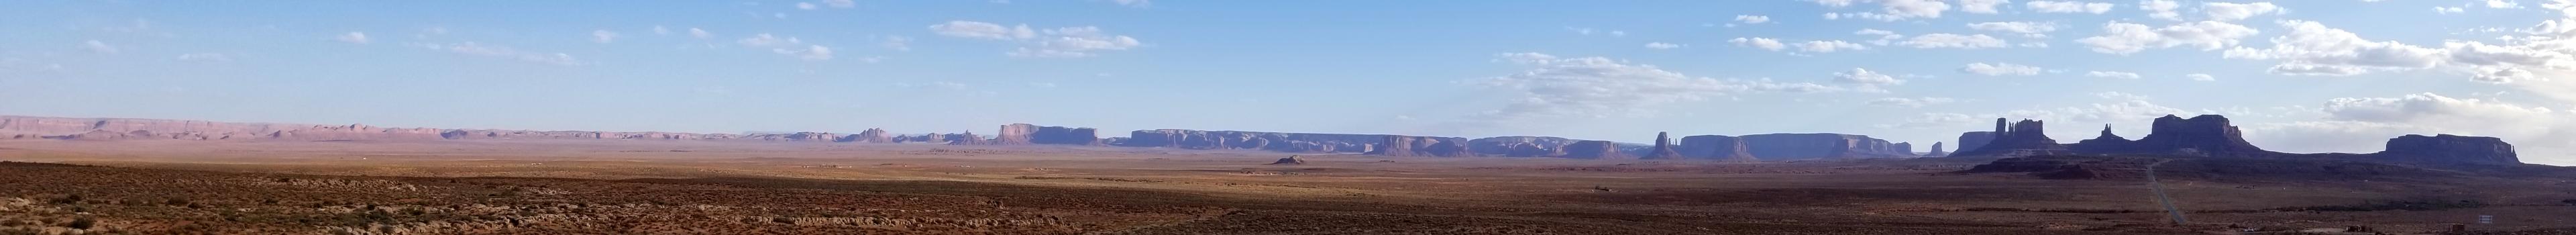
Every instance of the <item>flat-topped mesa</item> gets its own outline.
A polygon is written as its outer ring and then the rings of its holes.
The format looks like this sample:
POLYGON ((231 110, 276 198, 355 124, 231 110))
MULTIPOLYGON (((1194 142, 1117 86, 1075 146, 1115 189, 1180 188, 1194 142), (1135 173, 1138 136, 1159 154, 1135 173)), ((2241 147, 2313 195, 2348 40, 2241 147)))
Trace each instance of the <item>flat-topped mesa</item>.
POLYGON ((1620 151, 1619 147, 1616 143, 1608 141, 1588 140, 1584 141, 1579 141, 1564 147, 1565 158, 1623 160, 1624 159, 1637 159, 1637 157, 1620 151))
POLYGON ((1465 142, 1469 152, 1480 155, 1520 157, 1545 157, 1559 155, 1558 150, 1563 146, 1577 141, 1559 137, 1521 136, 1503 136, 1472 139, 1465 142))
POLYGON ((896 143, 886 130, 878 128, 871 128, 863 131, 858 134, 851 135, 845 138, 844 142, 871 143, 896 143))
POLYGON ((2073 154, 2065 146, 2046 136, 2043 122, 2035 120, 2023 120, 2006 125, 2008 119, 1996 118, 1997 127, 1992 141, 1982 146, 1953 153, 1953 156, 1998 157, 2014 157, 2048 155, 2058 155, 2073 154))
POLYGON ((1984 146, 1990 143, 1998 133, 1994 131, 1972 131, 1962 133, 1958 139, 1958 145, 1953 148, 1955 151, 1951 154, 1956 156, 1956 152, 1962 152, 1984 146))
MULTIPOLYGON (((1858 135, 1827 133, 1775 133, 1738 136, 1749 147, 1749 152, 1766 160, 1830 159, 1849 158, 1880 158, 1913 156, 1907 146, 1900 146, 1886 140, 1873 138, 1865 135, 1858 135)), ((1684 146, 1691 145, 1685 142, 1684 146)))
POLYGON ((1655 144, 1648 154, 1640 157, 1640 159, 1669 160, 1680 160, 1686 158, 1676 150, 1673 141, 1667 132, 1659 132, 1655 140, 1655 144))
POLYGON ((1699 135, 1695 136, 1688 136, 1681 139, 1681 151, 1686 158, 1741 162, 1748 162, 1759 161, 1756 155, 1752 153, 1744 140, 1738 137, 1719 135, 1699 135))
POLYGON ((1002 145, 1023 145, 1034 144, 1031 137, 1039 130, 1036 125, 1021 123, 1012 123, 1014 124, 1001 125, 989 144, 1002 145))
POLYGON ((1458 157, 1473 156, 1462 141, 1458 141, 1453 138, 1406 136, 1400 135, 1384 135, 1385 140, 1370 154, 1386 156, 1421 156, 1458 157))
POLYGON ((1030 138, 1030 142, 1037 144, 1089 145, 1104 145, 1097 134, 1097 130, 1092 128, 1074 128, 1055 126, 1040 126, 1037 130, 1030 138))
POLYGON ((2462 136, 2442 134, 2435 136, 2427 136, 2411 134, 2390 139, 2387 143, 2385 150, 2372 154, 2375 158, 2398 161, 2440 163, 2499 164, 2521 164, 2512 145, 2496 137, 2462 136))
POLYGON ((2107 125, 2103 137, 2084 141, 2069 147, 2076 152, 2083 154, 2126 154, 2258 158, 2283 156, 2285 154, 2261 149, 2245 141, 2240 130, 2225 117, 2218 115, 2200 115, 2187 119, 2172 115, 2167 115, 2154 120, 2151 134, 2134 141, 2122 140, 2110 134, 2107 125))

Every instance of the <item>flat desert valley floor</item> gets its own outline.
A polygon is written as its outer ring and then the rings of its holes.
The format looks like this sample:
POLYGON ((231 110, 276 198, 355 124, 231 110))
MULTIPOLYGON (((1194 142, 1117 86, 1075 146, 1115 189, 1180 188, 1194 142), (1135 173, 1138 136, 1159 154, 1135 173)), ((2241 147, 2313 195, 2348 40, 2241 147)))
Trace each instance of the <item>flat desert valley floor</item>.
POLYGON ((1995 159, 1941 158, 1742 163, 1486 157, 1457 158, 1307 155, 1305 164, 1270 164, 1292 153, 1073 146, 979 146, 671 141, 454 141, 382 142, 0 140, 0 172, 0 234, 92 233, 329 234, 2014 234, 2439 233, 2458 223, 2483 234, 2569 234, 2576 225, 2576 175, 2565 170, 2430 178, 2327 179, 2235 176, 2205 171, 2161 181, 2189 222, 2172 226, 2144 179, 2059 180, 2014 173, 1954 173, 1995 159))

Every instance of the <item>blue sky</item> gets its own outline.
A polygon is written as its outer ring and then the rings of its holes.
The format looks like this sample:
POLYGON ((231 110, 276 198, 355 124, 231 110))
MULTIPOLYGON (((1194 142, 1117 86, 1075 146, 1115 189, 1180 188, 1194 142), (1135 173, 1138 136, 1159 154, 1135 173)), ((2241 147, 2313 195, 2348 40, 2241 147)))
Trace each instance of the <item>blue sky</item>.
POLYGON ((2053 137, 2065 142, 2088 138, 2104 123, 2133 138, 2145 135, 2147 119, 2163 115, 2229 114, 2259 146, 2291 152, 2375 152, 2384 139, 2411 132, 2500 136, 2520 145, 2529 162, 2573 164, 2576 124, 2576 81, 2555 79, 2574 66, 2569 19, 2562 1, 2421 0, 2211 1, 1793 0, 1769 1, 1235 1, 518 1, 340 2, 0 1, 0 52, 0 114, 557 130, 766 131, 852 131, 880 127, 904 133, 979 131, 1014 122, 1124 130, 1164 128, 1467 136, 1536 135, 1646 143, 1656 130, 1685 135, 1820 132, 1861 134, 1917 143, 1919 151, 2001 117, 2051 120, 2053 137))

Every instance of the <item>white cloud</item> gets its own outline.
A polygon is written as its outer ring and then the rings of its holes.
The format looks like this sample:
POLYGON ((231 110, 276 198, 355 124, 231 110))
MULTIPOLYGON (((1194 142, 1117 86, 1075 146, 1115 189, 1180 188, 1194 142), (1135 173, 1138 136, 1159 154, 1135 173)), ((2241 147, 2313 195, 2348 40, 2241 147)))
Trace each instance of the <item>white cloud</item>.
POLYGON ((1030 29, 1025 25, 1020 25, 1016 27, 1007 27, 997 24, 972 21, 951 21, 945 23, 932 25, 928 27, 936 34, 953 37, 1003 40, 1020 39, 1026 39, 1036 36, 1035 31, 1030 29))
POLYGON ((1150 7, 1151 3, 1149 0, 1112 0, 1111 2, 1124 6, 1137 7, 1139 8, 1150 7))
POLYGON ((1998 48, 2009 47, 2008 43, 2003 40, 1982 34, 1970 35, 1964 35, 1940 33, 1914 36, 1898 43, 1900 45, 1918 48, 1952 48, 1967 49, 1998 48))
POLYGON ((2507 0, 2487 0, 2483 1, 2485 7, 2497 9, 2516 9, 2523 8, 2518 3, 2513 1, 2507 0))
POLYGON ((2466 10, 2461 7, 2443 7, 2437 6, 2432 9, 2438 14, 2449 14, 2462 13, 2466 10))
POLYGON ((2112 10, 2115 4, 2107 3, 2091 2, 2069 1, 2047 1, 2046 0, 2025 2, 2025 7, 2038 12, 2047 13, 2079 13, 2102 14, 2112 10))
POLYGON ((1768 22, 1771 20, 1769 17, 1760 15, 1739 15, 1735 17, 1735 21, 1740 22, 1746 24, 1759 24, 1768 22))
POLYGON ((831 7, 836 8, 852 8, 856 6, 855 2, 852 0, 824 0, 822 2, 831 7))
POLYGON ((1539 53, 1509 53, 1497 55, 1499 60, 1532 67, 1528 70, 1501 76, 1468 80, 1463 83, 1480 87, 1507 91, 1517 96, 1501 108, 1473 114, 1462 122, 1477 124, 1491 124, 1541 118, 1638 116, 1652 115, 1656 107, 1681 102, 1702 100, 1746 93, 1777 92, 1824 92, 1839 91, 1843 88, 1810 83, 1782 83, 1765 80, 1745 81, 1694 77, 1648 65, 1636 64, 1600 57, 1561 58, 1539 53))
POLYGON ((2180 14, 2177 10, 2181 6, 2178 2, 2170 0, 2142 0, 2137 7, 2141 10, 2149 12, 2147 15, 2151 18, 2175 21, 2182 21, 2180 14))
POLYGON ((709 32, 699 28, 690 28, 688 31, 691 36, 702 39, 712 38, 714 36, 709 32))
POLYGON ((2394 97, 2338 98, 2327 101, 2318 111, 2325 115, 2324 120, 2246 126, 2249 139, 2269 144, 2276 142, 2285 143, 2285 151, 2327 151, 2366 152, 2378 150, 2386 138, 2406 134, 2452 134, 2499 137, 2516 144, 2527 157, 2538 155, 2532 152, 2565 151, 2565 146, 2576 142, 2576 135, 2570 134, 2571 120, 2576 120, 2576 113, 2563 110, 2489 100, 2450 97, 2431 93, 2420 93, 2394 97))
MULTIPOLYGON (((1943 12, 1949 10, 1953 7, 1940 0, 1868 0, 1868 2, 1877 2, 1880 6, 1880 10, 1872 12, 1835 13, 1826 13, 1826 19, 1838 19, 1846 17, 1872 19, 1884 21, 1896 21, 1912 19, 1928 19, 1941 17, 1943 12)), ((1834 7, 1849 6, 1852 1, 1815 1, 1821 4, 1834 7)))
POLYGON ((2248 27, 2225 22, 2213 21, 2199 21, 2168 26, 2161 28, 2151 28, 2147 25, 2117 22, 2107 23, 2103 28, 2103 35, 2080 39, 2076 41, 2087 46, 2093 51, 2103 53, 2125 55, 2153 48, 2167 48, 2179 46, 2196 46, 2204 50, 2217 50, 2237 43, 2241 38, 2259 34, 2258 30, 2248 27))
POLYGON ((2200 9, 2213 21, 2233 21, 2240 20, 2263 14, 2280 14, 2287 11, 2269 2, 2241 3, 2215 2, 2205 2, 2200 9))
POLYGON ((908 37, 896 36, 888 36, 883 38, 883 42, 879 46, 889 49, 899 51, 908 51, 912 49, 909 45, 912 39, 908 37))
POLYGON ((1834 81, 1842 83, 1858 84, 1858 90, 1872 92, 1885 92, 1885 90, 1879 88, 1879 86, 1885 86, 1900 85, 1907 82, 1896 77, 1871 71, 1861 68, 1854 68, 1847 72, 1838 72, 1834 73, 1834 81))
MULTIPOLYGON (((2271 69, 2271 73, 2286 75, 2341 76, 2354 75, 2381 70, 2408 70, 2430 68, 2444 61, 2444 51, 2439 49, 2419 47, 2396 42, 2380 42, 2370 41, 2350 32, 2328 27, 2317 22, 2292 20, 2279 22, 2292 31, 2288 34, 2271 39, 2274 47, 2261 49, 2241 47, 2227 50, 2223 57, 2233 59, 2276 60, 2281 62, 2271 69)), ((2475 45, 2461 44, 2463 48, 2476 47, 2475 45)))
POLYGON ((2045 69, 2039 67, 2008 63, 2001 63, 1989 64, 1980 62, 1965 65, 1960 71, 1964 73, 1975 74, 1989 76, 2004 76, 2008 75, 2027 76, 2037 75, 2045 69))
POLYGON ((2189 74, 2185 76, 2191 80, 2198 81, 2214 81, 2217 79, 2213 76, 2208 74, 2189 74))
POLYGON ((2059 25, 2053 22, 2038 22, 2015 21, 2011 22, 1986 22, 1967 24, 1971 29, 1987 31, 1994 31, 2015 33, 2032 38, 2044 38, 2048 37, 2046 33, 2054 31, 2058 29, 2059 25))
POLYGON ((1651 42, 1644 45, 1644 47, 1652 49, 1671 49, 1685 47, 1685 45, 1669 43, 1659 42, 1651 42))
POLYGON ((1879 106, 1917 108, 1932 105, 1944 104, 1956 102, 1954 98, 1935 97, 1907 98, 1903 97, 1896 97, 1892 98, 1885 98, 1874 100, 1867 102, 1868 105, 1879 106))
POLYGON ((1116 51, 1130 49, 1144 45, 1130 36, 1109 34, 1094 26, 1069 27, 1040 30, 1032 30, 1024 24, 1007 28, 998 24, 969 21, 950 21, 950 22, 928 26, 933 32, 944 36, 1012 41, 1022 44, 1022 46, 1005 54, 1015 57, 1034 58, 1071 58, 1095 56, 1098 51, 1116 51))
POLYGON ((414 44, 417 46, 428 49, 460 54, 501 58, 508 58, 526 62, 568 66, 575 66, 587 64, 570 55, 562 53, 543 53, 519 51, 508 47, 492 45, 485 45, 473 42, 452 44, 414 44))
POLYGON ((343 34, 331 38, 336 41, 359 44, 366 44, 371 42, 367 35, 362 32, 348 32, 343 34))
POLYGON ((97 40, 89 40, 84 42, 80 48, 94 53, 105 54, 115 54, 120 52, 120 49, 97 40))
POLYGON ((2129 79, 2138 79, 2142 77, 2140 74, 2128 72, 2106 71, 2088 71, 2085 76, 2092 77, 2108 78, 2129 79))
POLYGON ((1864 50, 1869 48, 1859 44, 1836 40, 1822 40, 1820 41, 1810 41, 1794 44, 1801 52, 1829 53, 1848 50, 1864 50))
POLYGON ((1775 39, 1767 38, 1737 38, 1729 40, 1729 42, 1740 46, 1757 48, 1774 51, 1778 51, 1786 48, 1786 44, 1784 44, 1775 39))
POLYGON ((1960 11, 1969 13, 1986 14, 1994 14, 1999 13, 1998 6, 2006 4, 2011 0, 1960 0, 1960 11))
POLYGON ((818 8, 818 6, 814 4, 810 3, 803 2, 799 2, 794 5, 799 9, 806 10, 813 10, 818 8))
POLYGON ((775 48, 772 51, 779 54, 793 56, 803 60, 813 61, 828 60, 834 58, 831 48, 819 45, 809 45, 803 49, 775 48))
POLYGON ((592 41, 599 43, 608 43, 612 42, 618 38, 619 34, 611 31, 605 30, 596 30, 591 33, 593 38, 592 41))
POLYGON ((1878 36, 1878 38, 1868 41, 1870 44, 1883 46, 1891 44, 1895 40, 1901 39, 1905 36, 1891 31, 1872 29, 1862 29, 1854 32, 1855 35, 1878 36))
POLYGON ((207 62, 224 62, 231 61, 231 58, 223 54, 213 53, 191 53, 189 54, 184 54, 178 55, 175 59, 182 61, 207 62))
POLYGON ((775 47, 802 44, 801 39, 793 37, 782 38, 766 33, 761 33, 754 36, 736 40, 737 43, 745 46, 756 47, 775 47))
POLYGON ((657 25, 652 28, 652 32, 653 32, 657 35, 667 35, 671 33, 669 29, 663 26, 657 25))

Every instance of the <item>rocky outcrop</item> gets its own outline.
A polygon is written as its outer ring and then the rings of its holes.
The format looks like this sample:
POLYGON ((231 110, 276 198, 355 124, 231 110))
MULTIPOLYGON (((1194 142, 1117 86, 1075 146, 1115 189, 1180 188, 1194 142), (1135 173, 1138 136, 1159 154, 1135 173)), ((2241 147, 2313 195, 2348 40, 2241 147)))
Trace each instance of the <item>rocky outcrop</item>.
POLYGON ((1620 147, 1614 142, 1606 141, 1588 140, 1586 141, 1579 141, 1564 147, 1565 154, 1562 156, 1567 158, 1590 159, 1607 159, 1611 160, 1630 159, 1636 159, 1637 157, 1626 153, 1619 150, 1620 147))
POLYGON ((990 144, 990 140, 983 138, 982 137, 971 133, 971 131, 965 131, 965 132, 954 134, 949 134, 944 136, 948 145, 983 145, 990 144))
POLYGON ((1543 157, 1559 155, 1556 151, 1563 146, 1577 141, 1558 137, 1520 136, 1505 136, 1503 137, 1491 137, 1469 140, 1465 143, 1471 153, 1482 155, 1521 157, 1543 157))
POLYGON ((1686 158, 1676 150, 1673 141, 1669 136, 1667 132, 1659 132, 1656 138, 1654 147, 1649 153, 1640 157, 1640 159, 1667 160, 1680 160, 1686 158))
POLYGON ((869 128, 857 134, 854 134, 845 138, 845 142, 870 143, 895 143, 892 136, 889 136, 888 132, 878 128, 869 128))
POLYGON ((1999 118, 1996 121, 1996 129, 1992 141, 1983 146, 1954 153, 1953 156, 1998 157, 2012 157, 2073 154, 2065 146, 2046 136, 2042 122, 2034 120, 2025 120, 2014 122, 2007 126, 2007 119, 1999 118))
POLYGON ((2489 164, 2521 164, 2512 145, 2494 137, 2462 136, 2444 134, 2435 136, 2407 135, 2390 139, 2386 144, 2386 150, 2371 155, 2378 158, 2390 160, 2414 162, 2489 164))
POLYGON ((2228 119, 2219 115, 2201 115, 2187 119, 2172 115, 2167 115, 2154 120, 2151 133, 2145 137, 2134 141, 2117 140, 2117 136, 2110 135, 2106 125, 2105 137, 2078 143, 2069 147, 2078 153, 2089 154, 2131 154, 2253 158, 2274 157, 2284 154, 2261 149, 2244 140, 2238 127, 2231 125, 2228 119))
POLYGON ((1032 135, 1030 142, 1038 144, 1086 145, 1104 145, 1097 133, 1096 129, 1090 128, 1074 128, 1055 126, 1042 126, 1032 135))
MULTIPOLYGON (((1135 130, 1124 141, 1120 141, 1116 146, 1141 147, 1159 147, 1193 149, 1250 149, 1289 152, 1328 153, 1380 153, 1384 149, 1394 145, 1387 142, 1396 135, 1350 134, 1288 133, 1236 131, 1208 131, 1172 129, 1135 130)), ((1407 148, 1403 156, 1469 156, 1466 139, 1454 137, 1430 137, 1406 136, 1403 148, 1407 148), (1455 146, 1442 146, 1439 150, 1455 147, 1455 151, 1425 152, 1435 150, 1433 144, 1448 143, 1455 146)))
POLYGON ((1034 125, 1022 123, 1015 123, 1013 124, 1001 125, 999 130, 995 133, 994 137, 989 144, 1004 145, 1024 145, 1033 144, 1032 137, 1038 131, 1038 127, 1034 125))
POLYGON ((1385 135, 1384 145, 1369 154, 1388 156, 1424 156, 1455 157, 1472 156, 1462 141, 1456 141, 1457 138, 1423 137, 1396 135, 1385 135))
POLYGON ((1678 150, 1687 158, 1726 161, 1746 162, 1759 161, 1741 138, 1719 135, 1700 135, 1696 136, 1689 136, 1682 138, 1678 150))
POLYGON ((1857 135, 1826 133, 1783 133, 1781 134, 1766 134, 1748 135, 1737 137, 1743 140, 1751 153, 1766 160, 1832 159, 1849 158, 1879 158, 1913 156, 1910 150, 1901 149, 1895 144, 1885 140, 1873 138, 1863 135, 1857 135))
POLYGON ((1893 144, 1891 148, 1901 157, 1915 157, 1916 155, 1913 151, 1913 145, 1909 142, 1898 142, 1893 144))
POLYGON ((1301 165, 1307 162, 1299 156, 1293 156, 1284 157, 1273 162, 1271 165, 1301 165))
POLYGON ((1931 151, 1924 155, 1926 157, 1944 157, 1950 154, 1944 150, 1943 142, 1935 142, 1931 147, 1931 151))
POLYGON ((366 140, 433 140, 442 139, 441 130, 429 128, 380 128, 364 125, 353 124, 342 126, 316 126, 309 128, 279 131, 272 133, 268 137, 272 139, 314 141, 343 141, 366 140))

